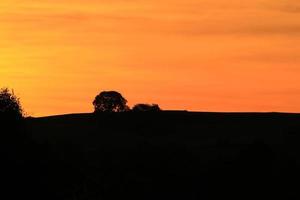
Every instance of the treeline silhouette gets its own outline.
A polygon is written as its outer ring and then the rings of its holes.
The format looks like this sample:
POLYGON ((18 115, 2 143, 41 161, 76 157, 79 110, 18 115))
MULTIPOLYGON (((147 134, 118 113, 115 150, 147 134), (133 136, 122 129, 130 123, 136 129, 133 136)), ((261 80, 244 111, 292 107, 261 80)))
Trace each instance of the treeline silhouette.
POLYGON ((95 99, 93 102, 95 113, 104 112, 126 112, 130 111, 139 112, 151 112, 149 111, 156 112, 161 111, 161 110, 158 104, 136 104, 132 109, 132 111, 128 105, 127 106, 127 101, 119 92, 113 91, 103 91, 95 97, 95 99))
POLYGON ((237 199, 279 198, 284 199, 299 199, 299 179, 300 151, 299 144, 300 114, 262 113, 200 113, 173 111, 162 111, 156 104, 138 104, 131 109, 127 105, 127 101, 120 93, 113 91, 105 91, 96 96, 93 102, 95 112, 91 114, 79 114, 40 118, 24 117, 23 110, 19 100, 12 91, 3 88, 0 92, 1 141, 1 199, 58 199, 67 200, 130 199, 216 199, 224 198, 237 199))
POLYGON ((0 199, 12 199, 29 198, 38 199, 39 194, 46 194, 47 187, 40 184, 45 183, 41 174, 41 172, 45 169, 42 165, 41 157, 42 158, 46 159, 45 155, 47 155, 47 148, 39 145, 33 141, 31 136, 26 127, 26 123, 23 110, 18 97, 14 93, 7 88, 2 88, 0 91, 0 133, 1 131, 0 140, 1 168, 0 177, 1 184, 0 191, 0 199))

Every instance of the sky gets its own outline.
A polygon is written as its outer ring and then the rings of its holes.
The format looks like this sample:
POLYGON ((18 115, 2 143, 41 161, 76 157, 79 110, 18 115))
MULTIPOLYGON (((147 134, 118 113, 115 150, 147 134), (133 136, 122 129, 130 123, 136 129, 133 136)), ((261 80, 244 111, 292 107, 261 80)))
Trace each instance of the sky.
POLYGON ((17 0, 0 0, 0 87, 11 87, 19 97, 26 112, 31 116, 42 116, 68 113, 93 112, 92 100, 102 90, 116 90, 123 94, 131 106, 137 103, 157 103, 164 109, 199 111, 256 112, 300 112, 300 0, 172 0, 17 0))

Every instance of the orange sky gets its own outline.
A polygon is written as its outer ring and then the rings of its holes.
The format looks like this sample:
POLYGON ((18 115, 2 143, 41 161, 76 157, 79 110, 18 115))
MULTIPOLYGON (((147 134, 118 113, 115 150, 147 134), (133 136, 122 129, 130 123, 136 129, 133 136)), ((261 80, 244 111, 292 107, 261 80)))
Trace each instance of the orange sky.
POLYGON ((205 111, 271 111, 300 112, 300 0, 294 0, 164 0, 98 0, 0 0, 0 87, 5 86, 14 88, 28 114, 34 116, 38 116, 78 112, 90 112, 93 108, 91 103, 96 94, 102 90, 118 90, 129 100, 130 105, 137 103, 159 103, 163 109, 181 109, 205 111))

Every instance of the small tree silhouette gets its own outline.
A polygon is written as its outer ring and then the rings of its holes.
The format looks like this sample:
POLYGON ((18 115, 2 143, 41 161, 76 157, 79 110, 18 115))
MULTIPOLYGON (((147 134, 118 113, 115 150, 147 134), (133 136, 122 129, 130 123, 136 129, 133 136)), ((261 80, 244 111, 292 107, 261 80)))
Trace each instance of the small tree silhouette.
POLYGON ((161 110, 158 104, 136 104, 132 109, 132 111, 137 112, 156 112, 161 111, 161 110))
POLYGON ((20 102, 19 98, 15 95, 13 90, 11 91, 7 88, 3 88, 1 89, 0 90, 0 116, 4 118, 19 119, 23 117, 23 111, 20 102))
POLYGON ((102 112, 121 112, 128 111, 129 109, 129 107, 125 104, 127 104, 127 100, 118 92, 114 91, 103 91, 98 95, 96 96, 94 101, 93 102, 95 113, 102 112))

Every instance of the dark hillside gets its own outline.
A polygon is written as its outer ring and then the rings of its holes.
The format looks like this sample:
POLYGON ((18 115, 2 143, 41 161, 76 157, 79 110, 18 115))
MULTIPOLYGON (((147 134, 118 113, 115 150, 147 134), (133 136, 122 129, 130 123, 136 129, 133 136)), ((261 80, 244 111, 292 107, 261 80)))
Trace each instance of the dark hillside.
POLYGON ((227 197, 241 199, 251 199, 259 197, 271 198, 278 197, 288 199, 299 195, 297 183, 299 179, 300 153, 300 114, 264 113, 209 113, 171 112, 151 113, 126 113, 100 114, 96 116, 92 114, 79 114, 27 119, 26 126, 34 141, 46 148, 41 154, 40 159, 44 161, 48 171, 45 178, 49 189, 49 197, 57 199, 116 199, 129 197, 133 199, 210 199, 227 197))

